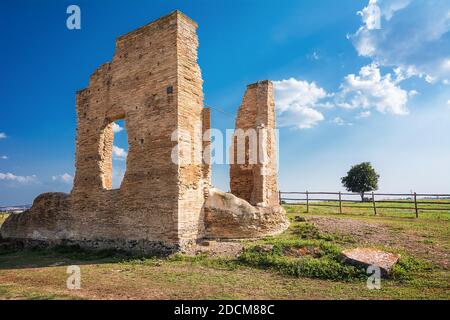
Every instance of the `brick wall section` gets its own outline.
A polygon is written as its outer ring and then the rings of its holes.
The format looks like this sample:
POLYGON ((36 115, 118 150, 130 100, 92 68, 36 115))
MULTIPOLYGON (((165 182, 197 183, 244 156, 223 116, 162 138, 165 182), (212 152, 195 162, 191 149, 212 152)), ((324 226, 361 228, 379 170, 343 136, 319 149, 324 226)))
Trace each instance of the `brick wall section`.
POLYGON ((177 45, 178 68, 177 72, 178 86, 178 123, 179 141, 190 141, 190 147, 185 154, 180 154, 180 158, 187 157, 192 158, 179 166, 178 171, 178 210, 177 214, 179 239, 183 243, 188 243, 203 233, 203 222, 204 184, 208 185, 209 181, 204 183, 203 176, 202 150, 203 146, 202 138, 203 130, 203 96, 201 72, 197 62, 198 39, 196 33, 197 24, 184 15, 180 15, 178 30, 177 45))
MULTIPOLYGON (((203 167, 203 178, 205 182, 211 182, 211 173, 212 175, 211 168, 211 131, 210 133, 211 125, 211 108, 204 108, 203 111, 203 158, 204 162, 203 167)), ((207 195, 211 186, 205 184, 205 195, 207 195)))
POLYGON ((248 86, 241 105, 238 111, 238 115, 236 121, 236 129, 242 129, 247 132, 250 129, 254 129, 258 136, 257 150, 252 149, 252 144, 247 140, 245 146, 245 163, 241 164, 237 163, 238 158, 237 149, 238 143, 235 136, 233 148, 234 152, 233 162, 230 167, 230 187, 233 194, 249 202, 253 205, 275 206, 279 205, 277 178, 277 154, 275 108, 273 89, 273 84, 269 81, 261 81, 248 86), (257 163, 253 164, 249 161, 253 150, 257 156, 257 163))

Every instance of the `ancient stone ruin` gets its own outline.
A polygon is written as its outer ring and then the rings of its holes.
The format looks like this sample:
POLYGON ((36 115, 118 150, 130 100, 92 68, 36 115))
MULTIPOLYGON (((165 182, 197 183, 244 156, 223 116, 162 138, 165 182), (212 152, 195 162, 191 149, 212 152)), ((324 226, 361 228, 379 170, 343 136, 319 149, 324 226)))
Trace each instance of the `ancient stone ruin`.
MULTIPOLYGON (((210 110, 203 107, 202 77, 197 61, 198 41, 195 22, 180 12, 176 11, 168 15, 118 38, 113 60, 99 67, 91 76, 88 87, 77 92, 76 105, 77 115, 76 172, 72 193, 45 193, 36 198, 31 209, 9 217, 0 230, 1 238, 28 246, 77 245, 82 247, 98 249, 112 248, 145 253, 172 252, 186 248, 200 239, 207 238, 221 239, 258 237, 282 232, 288 225, 284 210, 279 206, 276 164, 276 138, 273 130, 264 130, 265 136, 258 145, 258 153, 264 154, 265 163, 252 164, 247 157, 254 147, 245 143, 245 163, 231 165, 231 193, 225 193, 211 187, 211 167, 209 163, 209 140, 201 138, 207 136, 210 128, 210 110), (113 121, 125 119, 129 148, 126 173, 119 189, 112 189, 113 121), (191 161, 198 156, 200 161, 191 161)), ((236 123, 236 129, 275 129, 275 119, 272 82, 262 81, 248 86, 236 123)))

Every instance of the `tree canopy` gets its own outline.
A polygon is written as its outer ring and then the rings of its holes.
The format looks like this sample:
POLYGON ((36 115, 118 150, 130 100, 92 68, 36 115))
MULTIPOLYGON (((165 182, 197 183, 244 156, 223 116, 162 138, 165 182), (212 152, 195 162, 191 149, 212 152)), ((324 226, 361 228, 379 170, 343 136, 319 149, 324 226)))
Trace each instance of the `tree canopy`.
POLYGON ((365 192, 374 191, 378 189, 378 185, 379 175, 372 166, 370 162, 364 162, 359 164, 355 165, 348 171, 347 176, 341 178, 342 184, 348 191, 358 193, 361 195, 361 200, 364 201, 364 196, 365 192))

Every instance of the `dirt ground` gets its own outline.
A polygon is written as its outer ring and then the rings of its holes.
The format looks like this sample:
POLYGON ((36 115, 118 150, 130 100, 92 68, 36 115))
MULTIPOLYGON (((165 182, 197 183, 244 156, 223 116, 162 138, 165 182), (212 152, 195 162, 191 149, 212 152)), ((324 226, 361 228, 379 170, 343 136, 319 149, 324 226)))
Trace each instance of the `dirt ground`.
POLYGON ((401 248, 423 259, 429 260, 441 266, 446 269, 450 269, 450 255, 448 251, 437 244, 427 243, 427 238, 406 230, 401 230, 401 232, 392 225, 375 222, 370 222, 349 218, 321 217, 311 217, 306 220, 317 227, 321 232, 328 233, 334 233, 353 237, 359 243, 363 244, 388 247, 401 248))
POLYGON ((206 254, 212 257, 218 257, 233 258, 238 256, 241 252, 245 245, 241 242, 235 241, 223 241, 205 240, 189 248, 185 253, 189 256, 194 256, 198 254, 206 254))

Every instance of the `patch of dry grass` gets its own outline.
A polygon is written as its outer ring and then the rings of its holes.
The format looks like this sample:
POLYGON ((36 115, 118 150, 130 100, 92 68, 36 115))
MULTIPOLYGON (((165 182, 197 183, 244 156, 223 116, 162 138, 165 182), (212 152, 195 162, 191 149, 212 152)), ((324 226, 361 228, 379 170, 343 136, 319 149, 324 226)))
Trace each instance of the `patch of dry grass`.
POLYGON ((8 213, 0 212, 0 227, 2 223, 3 225, 3 223, 7 218, 9 215, 8 213))
MULTIPOLYGON (((365 281, 345 282, 305 278, 288 277, 269 271, 240 266, 232 269, 211 265, 207 266, 200 260, 194 261, 187 259, 180 260, 152 259, 151 263, 137 263, 133 261, 125 261, 118 263, 98 263, 94 261, 81 265, 81 290, 67 290, 66 285, 66 266, 57 266, 33 267, 33 263, 38 262, 43 254, 47 260, 49 255, 41 253, 22 253, 34 257, 29 263, 27 268, 9 268, 0 270, 0 297, 4 299, 18 298, 25 299, 194 299, 430 299, 449 299, 448 287, 442 286, 442 280, 433 275, 419 283, 400 283, 392 281, 382 282, 382 290, 373 291, 366 288, 365 281)), ((76 264, 80 261, 65 260, 65 264, 76 264)), ((63 257, 55 255, 53 261, 61 261, 63 257)), ((7 256, 2 255, 0 259, 0 266, 7 256)))

